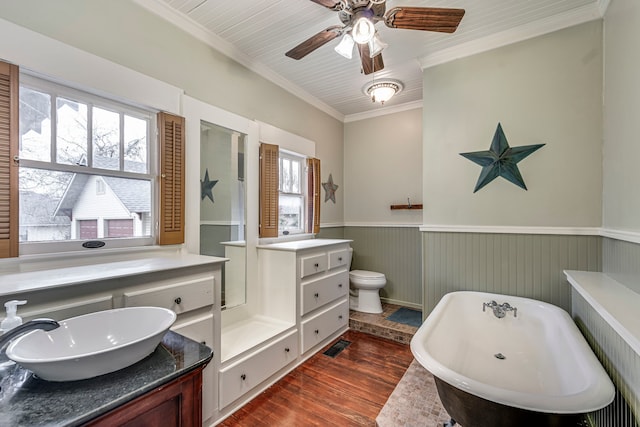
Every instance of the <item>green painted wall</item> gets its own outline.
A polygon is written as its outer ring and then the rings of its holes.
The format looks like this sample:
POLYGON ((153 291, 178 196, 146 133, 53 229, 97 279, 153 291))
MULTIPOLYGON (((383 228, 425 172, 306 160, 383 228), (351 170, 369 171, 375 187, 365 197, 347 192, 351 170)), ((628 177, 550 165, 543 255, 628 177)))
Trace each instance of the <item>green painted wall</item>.
POLYGON ((571 310, 571 289, 563 273, 564 269, 591 271, 601 271, 601 237, 588 236, 514 234, 423 232, 423 246, 425 287, 424 300, 425 314, 426 316, 446 293, 461 290, 469 290, 527 297, 548 302, 569 311, 571 310))
POLYGON ((417 227, 361 227, 349 226, 344 228, 344 238, 353 240, 351 245, 354 250, 353 254, 352 269, 368 270, 384 273, 388 284, 379 292, 382 299, 392 303, 420 308, 422 303, 421 250, 421 233, 417 227))

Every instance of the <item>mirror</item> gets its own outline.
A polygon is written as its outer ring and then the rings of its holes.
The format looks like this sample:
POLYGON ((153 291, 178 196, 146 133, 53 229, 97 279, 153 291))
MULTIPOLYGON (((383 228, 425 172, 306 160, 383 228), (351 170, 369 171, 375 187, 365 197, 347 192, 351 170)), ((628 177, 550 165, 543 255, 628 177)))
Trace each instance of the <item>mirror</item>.
POLYGON ((222 275, 221 302, 222 310, 246 303, 246 261, 245 174, 245 151, 246 135, 242 133, 203 121, 200 121, 200 180, 201 184, 200 207, 200 253, 205 255, 225 257, 230 260, 223 265, 222 275))

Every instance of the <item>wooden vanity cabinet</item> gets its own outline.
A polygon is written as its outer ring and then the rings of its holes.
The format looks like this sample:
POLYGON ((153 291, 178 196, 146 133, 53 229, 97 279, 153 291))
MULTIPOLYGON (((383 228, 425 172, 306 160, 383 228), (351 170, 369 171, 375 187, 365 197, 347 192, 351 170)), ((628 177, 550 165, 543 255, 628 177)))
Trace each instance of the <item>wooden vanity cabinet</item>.
POLYGON ((202 368, 198 368, 127 403, 85 424, 86 427, 155 427, 159 426, 168 427, 202 427, 202 368))

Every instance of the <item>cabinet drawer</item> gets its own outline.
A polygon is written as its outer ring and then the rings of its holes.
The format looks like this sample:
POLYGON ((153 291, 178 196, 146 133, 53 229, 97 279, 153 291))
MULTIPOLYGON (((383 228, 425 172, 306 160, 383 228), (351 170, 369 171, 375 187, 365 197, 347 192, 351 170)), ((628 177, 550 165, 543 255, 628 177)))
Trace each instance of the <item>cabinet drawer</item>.
POLYGON ((208 314, 208 315, 201 317, 182 323, 178 322, 170 329, 190 339, 206 345, 211 348, 213 348, 213 337, 214 333, 213 314, 208 314))
POLYGON ((303 257, 300 258, 301 268, 301 278, 325 271, 327 268, 327 255, 324 253, 315 255, 303 257))
POLYGON ((220 408, 223 408, 237 399, 261 383, 291 362, 295 361, 298 353, 297 339, 297 330, 279 340, 224 369, 220 370, 219 383, 220 408))
POLYGON ((328 264, 329 262, 328 268, 329 270, 337 268, 344 266, 349 266, 350 260, 350 253, 348 249, 342 249, 340 250, 332 251, 328 253, 328 264))
POLYGON ((213 305, 214 301, 214 276, 200 278, 160 287, 150 288, 138 291, 124 292, 124 306, 155 306, 167 308, 172 310, 179 314, 183 313, 203 307, 213 305))
POLYGON ((301 315, 304 315, 315 309, 320 307, 342 296, 346 296, 349 288, 349 278, 347 270, 342 272, 322 277, 302 285, 301 302, 301 315))
POLYGON ((344 301, 309 319, 302 322, 302 353, 304 353, 321 343, 332 334, 338 330, 348 325, 349 313, 348 301, 344 301))

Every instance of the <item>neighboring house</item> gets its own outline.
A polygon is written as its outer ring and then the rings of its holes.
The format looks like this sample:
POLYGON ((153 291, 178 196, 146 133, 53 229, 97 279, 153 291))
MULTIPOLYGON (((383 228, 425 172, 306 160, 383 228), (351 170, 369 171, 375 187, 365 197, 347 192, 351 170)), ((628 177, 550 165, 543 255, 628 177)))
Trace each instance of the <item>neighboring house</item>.
MULTIPOLYGON (((71 224, 70 238, 83 240, 99 238, 120 237, 147 236, 151 234, 150 199, 150 181, 81 174, 75 174, 66 189, 55 211, 54 215, 58 217, 63 216, 69 217, 71 224)), ((107 168, 110 163, 119 160, 117 159, 95 157, 94 166, 107 168)), ((136 162, 126 162, 128 170, 135 170, 136 162)))

